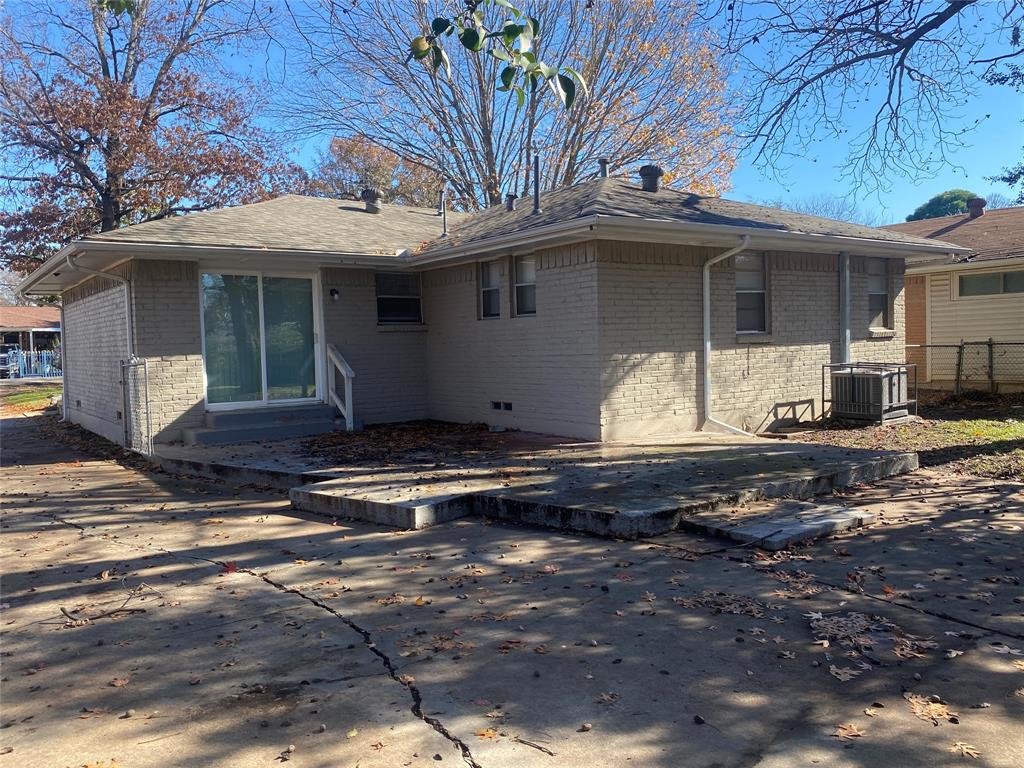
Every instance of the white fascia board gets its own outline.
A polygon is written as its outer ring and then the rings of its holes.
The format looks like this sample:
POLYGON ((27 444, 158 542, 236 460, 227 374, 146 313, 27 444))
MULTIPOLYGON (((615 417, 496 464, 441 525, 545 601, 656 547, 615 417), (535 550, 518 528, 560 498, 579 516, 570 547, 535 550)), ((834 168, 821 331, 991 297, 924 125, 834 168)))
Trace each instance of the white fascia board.
POLYGON ((997 271, 1003 268, 1024 266, 1024 256, 1017 256, 1004 259, 973 262, 945 263, 924 265, 915 267, 908 264, 906 274, 926 274, 980 270, 984 269, 997 271))
POLYGON ((683 244, 716 246, 733 244, 737 236, 750 235, 749 250, 785 250, 814 253, 835 253, 844 252, 852 254, 904 259, 907 255, 925 253, 936 255, 955 253, 971 253, 970 249, 956 247, 951 248, 945 244, 929 244, 907 243, 834 235, 789 232, 778 230, 728 225, 668 221, 599 216, 596 229, 602 239, 623 239, 646 242, 669 242, 683 244))
MULTIPOLYGON (((84 281, 66 265, 66 256, 77 256, 83 265, 101 271, 107 270, 129 259, 166 260, 201 262, 208 261, 255 268, 305 267, 311 269, 339 267, 379 267, 402 268, 408 263, 408 251, 403 251, 393 256, 295 250, 199 246, 143 243, 111 242, 83 240, 64 246, 33 272, 19 285, 18 291, 24 295, 49 295, 65 291, 84 281), (52 282, 46 279, 54 277, 56 272, 76 278, 52 282)), ((84 280, 92 279, 92 275, 84 276, 84 280)))

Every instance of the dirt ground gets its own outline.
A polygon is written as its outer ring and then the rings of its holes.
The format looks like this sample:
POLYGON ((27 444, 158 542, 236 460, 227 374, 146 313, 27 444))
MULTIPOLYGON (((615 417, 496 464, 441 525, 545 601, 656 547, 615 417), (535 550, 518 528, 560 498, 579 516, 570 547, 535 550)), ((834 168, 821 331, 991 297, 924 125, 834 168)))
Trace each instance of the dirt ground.
POLYGON ((24 417, 3 422, 2 599, 3 691, 0 766, 278 765, 315 766, 701 766, 1020 766, 1024 760, 1024 598, 1020 553, 1024 534, 1024 486, 931 470, 848 492, 844 498, 878 513, 877 525, 776 556, 683 534, 624 543, 471 520, 408 533, 296 514, 280 496, 129 468, 51 440, 24 417))
POLYGON ((922 467, 944 466, 945 470, 953 473, 1024 482, 1024 395, 992 396, 982 394, 969 395, 959 398, 933 395, 923 398, 919 419, 905 423, 880 426, 834 421, 808 426, 809 431, 798 436, 801 440, 852 448, 908 450, 918 452, 922 467))

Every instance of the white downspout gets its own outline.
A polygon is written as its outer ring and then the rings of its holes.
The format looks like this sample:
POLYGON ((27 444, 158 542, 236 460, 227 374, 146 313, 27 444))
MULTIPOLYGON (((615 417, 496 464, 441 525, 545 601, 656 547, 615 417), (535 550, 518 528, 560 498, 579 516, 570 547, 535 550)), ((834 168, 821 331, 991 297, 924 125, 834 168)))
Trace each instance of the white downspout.
MULTIPOLYGON (((134 359, 133 329, 130 288, 131 284, 128 279, 115 274, 95 270, 82 266, 75 262, 72 254, 67 254, 66 261, 69 268, 74 271, 82 272, 117 282, 124 286, 124 299, 126 315, 126 325, 127 355, 129 361, 134 359)), ((64 328, 62 324, 62 338, 64 328)))
POLYGON ((714 418, 711 404, 713 388, 711 370, 711 274, 710 270, 712 266, 739 253, 747 248, 750 240, 750 235, 742 235, 739 245, 705 261, 702 272, 703 284, 703 364, 702 368, 705 430, 710 423, 732 433, 750 436, 748 432, 714 418))
POLYGON ((847 252, 839 252, 839 302, 840 338, 839 363, 851 363, 851 325, 850 258, 847 252))

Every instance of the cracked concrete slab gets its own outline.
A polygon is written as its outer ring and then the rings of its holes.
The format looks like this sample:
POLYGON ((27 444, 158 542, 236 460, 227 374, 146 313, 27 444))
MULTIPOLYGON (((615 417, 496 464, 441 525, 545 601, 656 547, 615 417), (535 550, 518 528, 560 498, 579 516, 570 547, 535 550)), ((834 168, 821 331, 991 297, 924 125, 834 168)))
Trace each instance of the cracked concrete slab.
POLYGON ((965 760, 948 750, 957 740, 979 748, 981 765, 1006 768, 1024 763, 1024 739, 1013 736, 1024 713, 1024 672, 1015 665, 1024 646, 1020 584, 1021 488, 925 473, 848 493, 842 502, 876 514, 877 522, 808 547, 769 555, 680 532, 648 541, 614 541, 469 519, 410 533, 294 513, 279 496, 128 469, 16 435, 16 449, 4 454, 3 512, 5 713, 0 743, 20 765, 76 766, 100 758, 131 766, 176 763, 223 765, 276 764, 285 747, 294 766, 370 765, 645 766, 917 765, 958 766, 965 760), (820 644, 808 617, 880 616, 890 628, 870 648, 820 644), (67 629, 59 607, 90 616, 121 604, 128 590, 140 590, 130 605, 147 611, 67 629), (914 716, 903 694, 939 697, 959 718, 936 725, 914 716), (865 734, 848 744, 831 735, 840 724, 854 724, 865 734), (899 656, 896 638, 917 638, 899 656))

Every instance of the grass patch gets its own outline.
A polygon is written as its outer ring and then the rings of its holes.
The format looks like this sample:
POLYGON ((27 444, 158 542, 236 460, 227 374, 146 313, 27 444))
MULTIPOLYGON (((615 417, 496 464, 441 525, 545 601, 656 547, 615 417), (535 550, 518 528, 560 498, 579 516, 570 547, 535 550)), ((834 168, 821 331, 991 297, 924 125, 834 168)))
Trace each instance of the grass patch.
POLYGON ((53 397, 61 395, 62 385, 9 385, 0 391, 0 402, 4 411, 18 413, 42 410, 49 406, 53 397))

